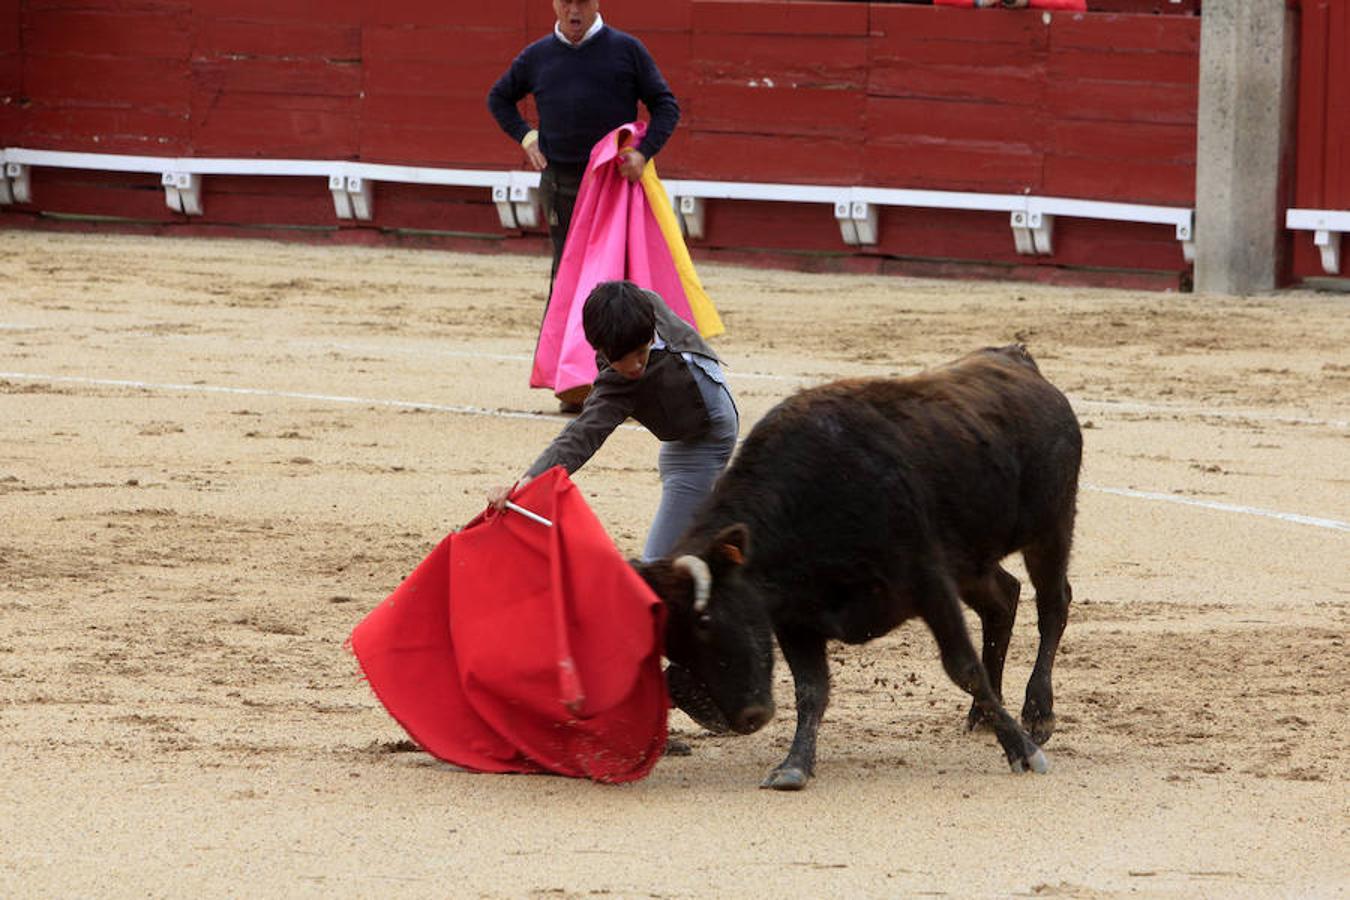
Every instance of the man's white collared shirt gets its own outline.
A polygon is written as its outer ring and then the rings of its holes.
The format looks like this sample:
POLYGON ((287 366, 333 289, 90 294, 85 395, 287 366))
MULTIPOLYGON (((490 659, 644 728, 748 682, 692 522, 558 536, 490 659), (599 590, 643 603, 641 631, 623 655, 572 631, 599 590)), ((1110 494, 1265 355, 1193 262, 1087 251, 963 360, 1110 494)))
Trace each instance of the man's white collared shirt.
POLYGON ((559 23, 555 22, 555 36, 561 41, 569 47, 578 48, 592 38, 603 26, 603 18, 598 12, 595 20, 587 31, 582 37, 580 41, 574 44, 566 38, 562 31, 559 23))

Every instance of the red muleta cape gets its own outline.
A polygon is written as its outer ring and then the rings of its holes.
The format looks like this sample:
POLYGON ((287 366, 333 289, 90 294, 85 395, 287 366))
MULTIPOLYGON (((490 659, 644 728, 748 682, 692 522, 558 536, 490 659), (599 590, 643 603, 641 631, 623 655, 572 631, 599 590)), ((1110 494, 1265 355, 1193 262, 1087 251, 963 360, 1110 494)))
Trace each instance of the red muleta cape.
POLYGON ((552 521, 551 528, 510 510, 485 512, 441 542, 413 573, 354 629, 348 641, 378 699, 427 753, 464 768, 482 772, 553 773, 611 783, 644 778, 664 751, 669 703, 661 667, 665 607, 619 552, 564 470, 558 466, 529 482, 511 501, 552 521))

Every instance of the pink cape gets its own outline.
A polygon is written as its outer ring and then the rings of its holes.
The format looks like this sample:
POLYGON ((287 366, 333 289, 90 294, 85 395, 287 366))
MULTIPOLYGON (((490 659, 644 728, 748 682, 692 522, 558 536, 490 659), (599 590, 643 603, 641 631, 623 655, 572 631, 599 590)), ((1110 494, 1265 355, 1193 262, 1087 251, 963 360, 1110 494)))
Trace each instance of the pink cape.
POLYGON ((585 300, 597 283, 625 278, 660 295, 668 306, 707 337, 722 331, 721 324, 694 271, 672 212, 668 208, 654 209, 652 196, 670 206, 650 161, 640 182, 630 183, 620 173, 616 161, 622 146, 636 145, 645 133, 646 123, 636 122, 617 128, 594 146, 579 192, 564 249, 537 344, 530 382, 531 387, 550 388, 557 394, 592 383, 597 372, 593 350, 583 336, 582 311, 585 300))
POLYGON ((661 667, 664 606, 618 551, 562 468, 555 467, 520 489, 513 501, 553 522, 550 528, 514 511, 486 512, 443 540, 407 579, 353 630, 349 643, 378 699, 427 753, 467 769, 483 772, 553 773, 605 782, 632 781, 646 776, 664 751, 669 703, 661 667))

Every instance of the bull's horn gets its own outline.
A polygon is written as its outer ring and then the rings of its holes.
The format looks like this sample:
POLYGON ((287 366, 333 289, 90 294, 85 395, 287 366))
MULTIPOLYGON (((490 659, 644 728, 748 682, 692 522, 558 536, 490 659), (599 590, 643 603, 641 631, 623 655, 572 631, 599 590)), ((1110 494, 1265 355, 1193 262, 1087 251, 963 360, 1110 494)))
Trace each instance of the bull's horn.
POLYGON ((711 593, 712 575, 706 562, 698 556, 686 555, 675 559, 672 565, 676 568, 685 570, 694 581, 695 595, 693 609, 696 614, 703 614, 707 609, 711 593))

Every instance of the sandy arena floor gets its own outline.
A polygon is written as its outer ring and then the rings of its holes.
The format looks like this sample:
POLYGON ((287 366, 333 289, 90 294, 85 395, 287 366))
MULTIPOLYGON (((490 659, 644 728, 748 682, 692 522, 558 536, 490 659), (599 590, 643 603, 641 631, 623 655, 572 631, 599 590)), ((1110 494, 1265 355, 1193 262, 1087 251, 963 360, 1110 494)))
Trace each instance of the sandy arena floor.
MULTIPOLYGON (((991 734, 964 734, 965 697, 943 676, 930 635, 915 622, 870 645, 833 651, 836 696, 821 733, 819 777, 800 795, 757 790, 758 779, 784 755, 794 718, 785 667, 779 667, 779 718, 753 737, 709 737, 677 712, 671 723, 694 746, 692 757, 664 759, 647 780, 620 788, 550 777, 477 776, 454 771, 404 747, 402 733, 359 678, 343 639, 443 536, 481 510, 486 488, 514 477, 562 424, 550 395, 525 387, 547 270, 543 259, 261 243, 0 232, 0 896, 148 896, 485 897, 1340 896, 1350 895, 1350 668, 1350 297, 1294 292, 1257 300, 706 268, 701 272, 730 329, 716 344, 731 364, 745 429, 794 387, 847 374, 908 374, 984 345, 1022 340, 1077 407, 1087 438, 1069 628, 1056 673, 1059 730, 1045 748, 1055 769, 1044 777, 1010 775, 991 734)), ((637 553, 658 492, 652 437, 621 430, 576 479, 624 553, 637 553)), ((1024 600, 1005 679, 1015 708, 1035 650, 1035 607, 1024 600)))

